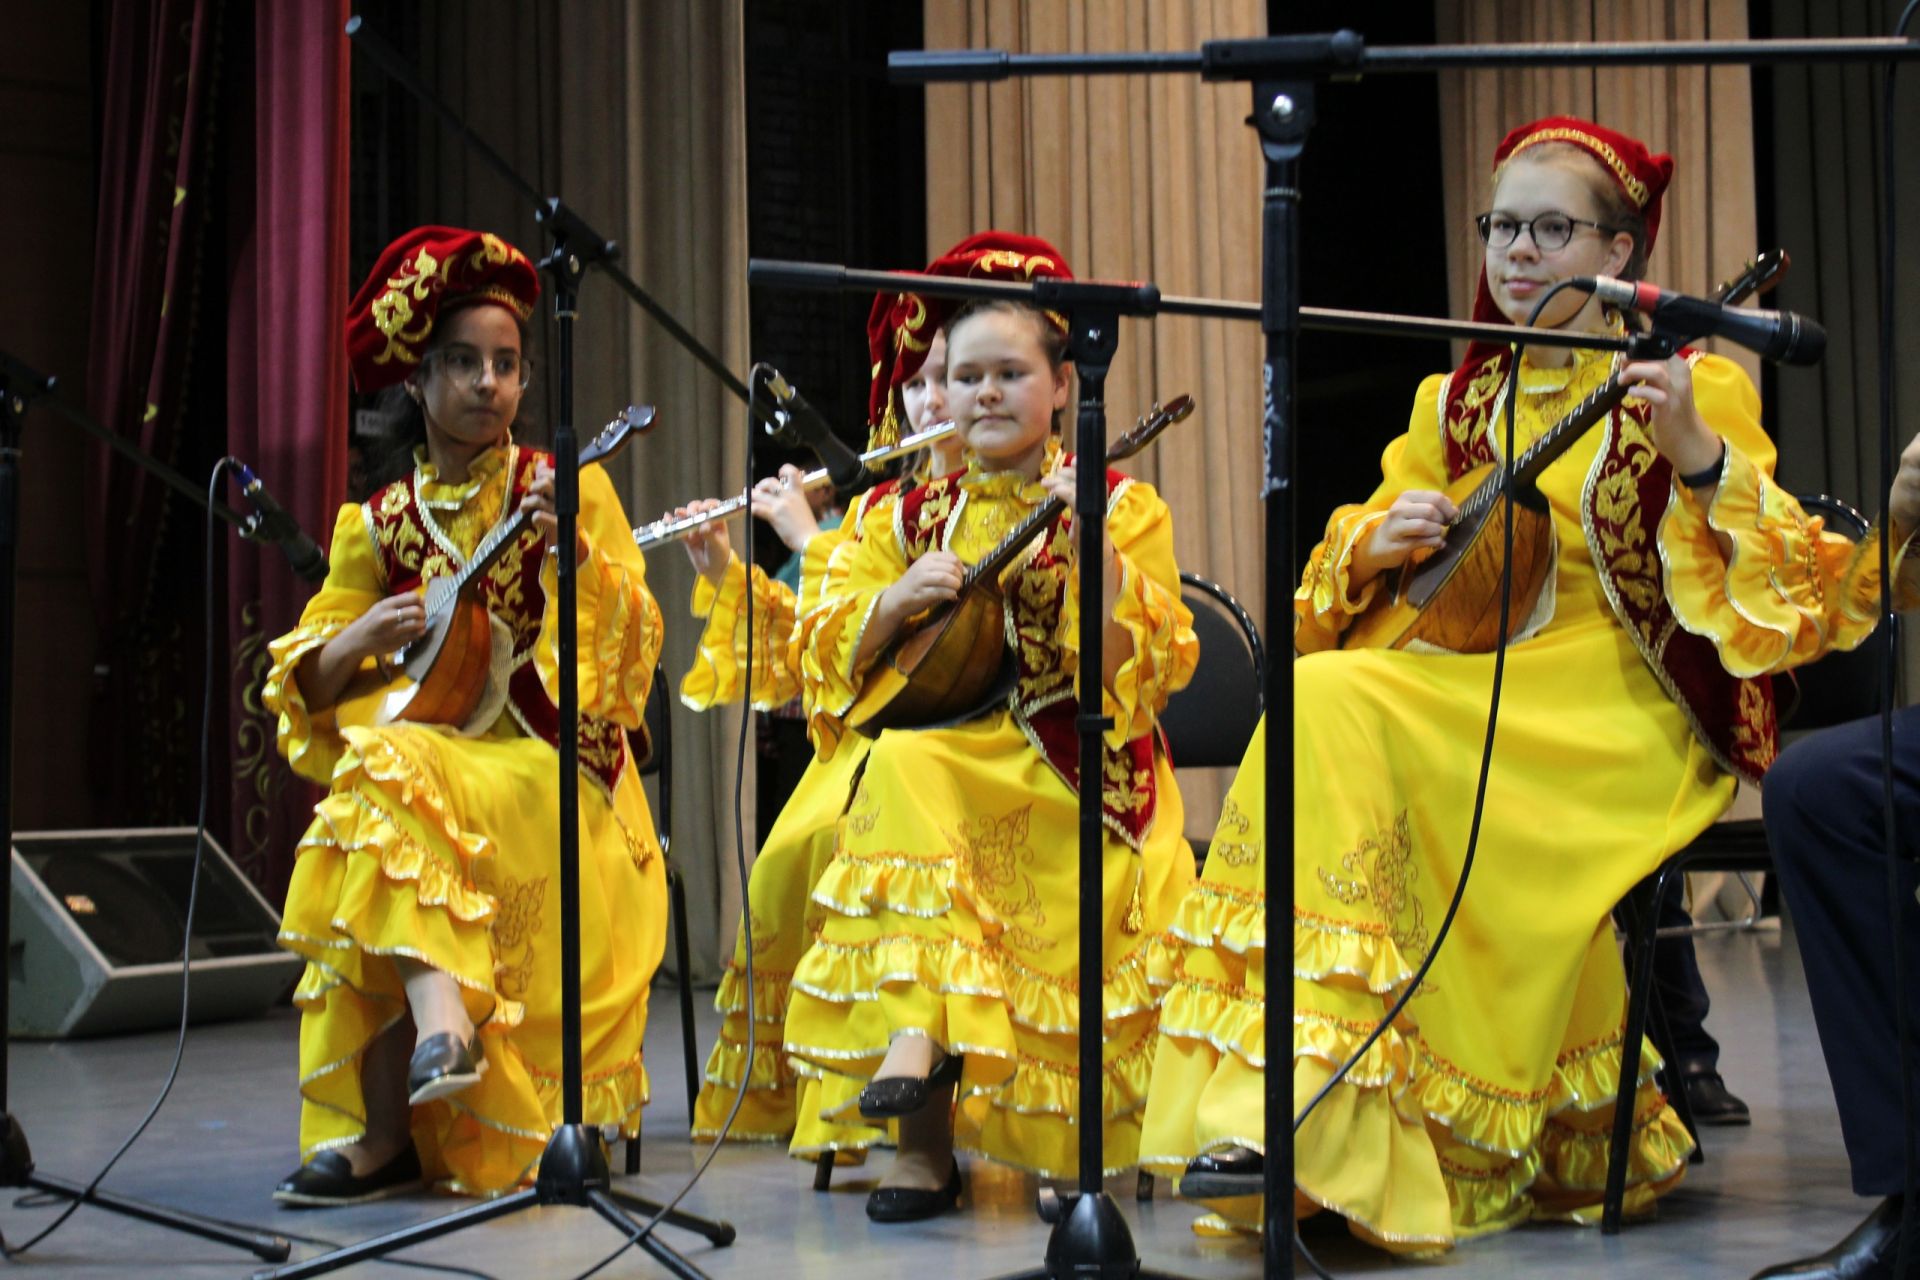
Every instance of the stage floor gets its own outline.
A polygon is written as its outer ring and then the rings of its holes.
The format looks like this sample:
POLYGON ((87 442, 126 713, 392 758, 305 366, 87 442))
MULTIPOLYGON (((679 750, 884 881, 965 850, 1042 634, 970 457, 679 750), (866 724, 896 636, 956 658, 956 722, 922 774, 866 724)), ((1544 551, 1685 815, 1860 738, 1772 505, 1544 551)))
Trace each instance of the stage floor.
MULTIPOLYGON (((1816 1251, 1842 1236, 1869 1207, 1851 1195, 1828 1082, 1790 932, 1704 937, 1699 945, 1728 1083, 1754 1108, 1752 1128, 1706 1130, 1707 1160, 1662 1204, 1659 1216, 1609 1240, 1596 1230, 1542 1224, 1466 1245, 1437 1264, 1462 1277, 1746 1277, 1765 1264, 1816 1251)), ((1040 1263, 1049 1230, 1033 1214, 1034 1182, 1023 1174, 971 1161, 964 1211, 914 1226, 875 1226, 863 1216, 863 1199, 889 1156, 882 1152, 865 1168, 840 1171, 828 1195, 810 1190, 810 1169, 767 1147, 729 1147, 684 1204, 692 1212, 733 1222, 739 1240, 726 1250, 674 1229, 661 1236, 712 1277, 818 1277, 839 1280, 994 1276, 1040 1263)), ((323 1213, 280 1210, 269 1198, 270 1186, 297 1163, 293 1077, 297 1020, 286 1011, 268 1018, 192 1030, 180 1084, 152 1128, 107 1180, 107 1190, 295 1235, 353 1242, 456 1209, 466 1202, 428 1195, 323 1213)), ((43 1173, 78 1182, 91 1176, 144 1112, 168 1067, 173 1035, 151 1034, 85 1042, 13 1045, 10 1098, 43 1173)), ((186 1280, 250 1275, 261 1264, 240 1252, 103 1211, 82 1207, 63 1229, 19 1263, 48 1278, 162 1276, 186 1280)), ((614 1229, 587 1210, 550 1208, 489 1223, 423 1246, 406 1256, 500 1278, 575 1276, 621 1243, 614 1229)), ((642 1175, 615 1181, 653 1199, 672 1195, 698 1154, 685 1139, 686 1113, 674 992, 657 989, 649 1045, 654 1094, 642 1175)), ((1194 1277, 1254 1277, 1261 1271, 1257 1242, 1202 1240, 1188 1229, 1196 1210, 1168 1198, 1164 1181, 1154 1203, 1136 1204, 1130 1176, 1112 1182, 1146 1265, 1194 1277)), ((1313 1229, 1308 1240, 1335 1275, 1385 1271, 1396 1264, 1339 1234, 1313 1229)), ((16 1208, 9 1196, 0 1223, 9 1244, 18 1244, 51 1218, 51 1208, 16 1208)), ((664 1276, 656 1263, 630 1252, 600 1275, 664 1276)), ((335 1274, 351 1276, 447 1274, 365 1263, 335 1274)), ((699 1037, 703 1057, 716 1020, 702 992, 699 1037)), ((296 1258, 318 1253, 318 1245, 296 1244, 296 1258)))

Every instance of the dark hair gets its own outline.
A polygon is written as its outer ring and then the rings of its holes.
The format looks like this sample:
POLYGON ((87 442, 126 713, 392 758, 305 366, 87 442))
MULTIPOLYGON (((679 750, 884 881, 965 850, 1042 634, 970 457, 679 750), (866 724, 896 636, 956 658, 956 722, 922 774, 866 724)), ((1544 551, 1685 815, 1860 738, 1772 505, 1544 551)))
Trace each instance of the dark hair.
MULTIPOLYGON (((1050 368, 1057 371, 1067 364, 1067 336, 1045 310, 1023 301, 996 299, 976 299, 964 303, 942 327, 951 345, 953 332, 963 321, 988 312, 1001 312, 1029 317, 1033 320, 1042 349, 1048 360, 1050 368)), ((1051 415, 1052 431, 1056 436, 1060 433, 1062 426, 1060 410, 1051 415)))
MULTIPOLYGON (((410 475, 415 467, 414 452, 427 441, 427 428, 423 405, 410 394, 406 382, 383 389, 377 394, 372 411, 375 425, 367 441, 365 479, 368 497, 392 483, 410 475)), ((524 355, 531 341, 530 324, 515 317, 524 355)), ((443 335, 430 342, 422 357, 429 356, 442 346, 443 335)), ((522 424, 516 416, 515 430, 522 424)))

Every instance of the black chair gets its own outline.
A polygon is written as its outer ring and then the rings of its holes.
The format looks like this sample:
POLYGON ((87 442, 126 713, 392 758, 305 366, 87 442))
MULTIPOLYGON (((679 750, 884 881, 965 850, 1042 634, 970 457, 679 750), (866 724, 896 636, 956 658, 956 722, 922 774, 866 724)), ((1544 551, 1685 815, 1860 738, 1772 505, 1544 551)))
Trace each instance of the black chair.
MULTIPOLYGON (((1241 763, 1263 710, 1264 646, 1251 614, 1224 588, 1195 574, 1182 572, 1182 599, 1192 613, 1202 657, 1188 686, 1172 695, 1158 720, 1175 768, 1236 767, 1241 763)), ((1137 1175, 1136 1198, 1145 1201, 1153 1197, 1153 1175, 1142 1168, 1137 1175)), ((1208 839, 1191 840, 1197 865, 1203 865, 1208 852, 1208 839)))
MULTIPOLYGON (((657 663, 640 730, 629 732, 629 746, 640 776, 657 776, 658 807, 655 814, 656 828, 663 857, 674 932, 674 950, 682 1031, 682 1051, 690 1124, 701 1081, 696 1038, 695 1009, 691 979, 688 913, 684 884, 671 857, 671 819, 672 757, 669 709, 672 693, 663 668, 657 663)), ((630 1175, 639 1173, 641 1148, 637 1139, 626 1142, 625 1171, 630 1175)))
MULTIPOLYGON (((1659 907, 1689 871, 1766 872, 1773 866, 1763 824, 1758 818, 1716 822, 1689 846, 1670 857, 1631 892, 1625 903, 1629 999, 1602 1221, 1603 1234, 1616 1234, 1620 1228, 1642 1041, 1651 1021, 1656 1047, 1677 1078, 1677 1059, 1651 975, 1657 938, 1690 933, 1690 928, 1659 929, 1659 907)), ((1898 647, 1897 630, 1879 630, 1853 651, 1832 653, 1774 682, 1781 724, 1799 730, 1823 728, 1876 714, 1879 706, 1879 665, 1890 644, 1898 647)), ((1818 495, 1799 498, 1803 509, 1824 519, 1826 529, 1858 541, 1868 535, 1869 523, 1859 512, 1839 499, 1818 495)), ((1684 1088, 1674 1079, 1669 1100, 1696 1143, 1692 1163, 1702 1163, 1705 1157, 1684 1088)))
MULTIPOLYGON (((1264 646, 1250 613, 1224 588, 1195 574, 1182 572, 1182 600, 1191 610, 1202 657, 1189 684, 1171 697, 1158 720, 1175 768, 1238 767, 1263 712, 1264 646)), ((1193 841, 1197 863, 1205 863, 1208 840, 1193 841)))

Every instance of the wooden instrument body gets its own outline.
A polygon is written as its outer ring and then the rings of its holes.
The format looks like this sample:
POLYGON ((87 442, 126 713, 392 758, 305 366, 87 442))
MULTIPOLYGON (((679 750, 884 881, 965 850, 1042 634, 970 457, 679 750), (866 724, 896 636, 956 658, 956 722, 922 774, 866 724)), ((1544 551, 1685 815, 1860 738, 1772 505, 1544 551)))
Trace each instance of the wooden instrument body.
MULTIPOLYGON (((957 721, 988 710, 988 704, 1009 690, 1012 656, 1007 644, 1001 574, 1067 506, 1055 497, 1042 504, 968 570, 957 600, 930 612, 917 628, 892 639, 865 676, 860 693, 844 719, 854 731, 870 738, 889 728, 916 728, 957 721)), ((1190 416, 1194 407, 1190 395, 1154 407, 1108 449, 1107 465, 1137 454, 1165 428, 1190 416)))
POLYGON ((427 631, 404 650, 401 671, 416 682, 412 689, 389 708, 391 717, 419 723, 464 726, 481 704, 492 662, 493 630, 489 612, 478 596, 454 589, 454 578, 435 579, 427 588, 427 631))
MULTIPOLYGON (((1404 648, 1415 643, 1457 653, 1490 653, 1500 641, 1499 615, 1504 548, 1504 501, 1488 502, 1470 516, 1463 508, 1481 484, 1499 485, 1498 464, 1484 464, 1462 475, 1445 491, 1464 514, 1448 531, 1446 545, 1419 562, 1387 572, 1372 605, 1349 625, 1341 640, 1344 648, 1404 648)), ((1507 638, 1510 643, 1532 617, 1555 564, 1556 548, 1551 514, 1537 492, 1514 503, 1513 585, 1507 638)))
POLYGON ((1004 599, 997 583, 983 580, 970 586, 959 598, 886 650, 868 673, 858 698, 847 714, 847 723, 854 731, 870 738, 889 728, 923 727, 965 717, 969 712, 982 711, 1003 679, 1003 670, 1010 657, 1005 644, 1004 599))
MULTIPOLYGON (((458 727, 466 725, 484 701, 493 662, 494 635, 491 616, 481 595, 480 578, 497 560, 515 549, 530 521, 524 509, 507 512, 458 573, 424 584, 426 620, 424 634, 392 655, 393 664, 416 683, 413 688, 389 701, 386 713, 390 719, 458 727)), ((652 406, 632 405, 577 453, 580 468, 603 461, 623 448, 633 435, 650 431, 656 418, 652 406)))

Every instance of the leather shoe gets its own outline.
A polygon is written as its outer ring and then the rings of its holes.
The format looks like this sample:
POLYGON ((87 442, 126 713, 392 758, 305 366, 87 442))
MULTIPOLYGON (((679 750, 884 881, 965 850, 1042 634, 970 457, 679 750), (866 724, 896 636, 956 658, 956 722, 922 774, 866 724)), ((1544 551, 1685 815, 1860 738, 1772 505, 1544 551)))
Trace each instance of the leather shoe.
POLYGON ((874 1222, 906 1222, 927 1219, 957 1206, 963 1187, 962 1173, 956 1159, 953 1163, 947 1183, 939 1190, 899 1187, 881 1187, 870 1193, 866 1205, 867 1216, 874 1222))
POLYGON ((1748 1105, 1727 1089, 1719 1073, 1710 1070, 1683 1075, 1683 1086, 1693 1118, 1697 1124, 1716 1126, 1745 1126, 1751 1123, 1748 1105))
POLYGON ((1913 1276, 1896 1277, 1895 1270, 1899 1241, 1902 1199, 1896 1195, 1885 1200, 1841 1242, 1816 1257, 1774 1266, 1757 1273, 1752 1280, 1913 1280, 1913 1276))
POLYGON ((328 1151, 318 1154, 278 1184, 272 1194, 275 1201, 295 1207, 330 1207, 357 1204, 403 1194, 418 1187, 423 1176, 416 1150, 409 1144, 382 1167, 364 1176, 354 1176, 348 1158, 339 1151, 328 1151))
POLYGON ((1186 1199, 1216 1199, 1262 1194, 1264 1190, 1264 1160, 1262 1154, 1246 1147, 1231 1146, 1195 1157, 1188 1165, 1178 1182, 1177 1193, 1186 1199))
POLYGON ((478 1082, 488 1065, 478 1035, 465 1043, 453 1032, 441 1032, 429 1037, 416 1048, 410 1059, 408 1073, 409 1105, 418 1105, 458 1093, 478 1082))
POLYGON ((857 1100, 858 1109, 863 1118, 879 1121, 913 1114, 926 1105, 934 1088, 956 1083, 960 1078, 964 1055, 950 1054, 937 1063, 926 1077, 887 1077, 871 1081, 862 1091, 857 1100))

